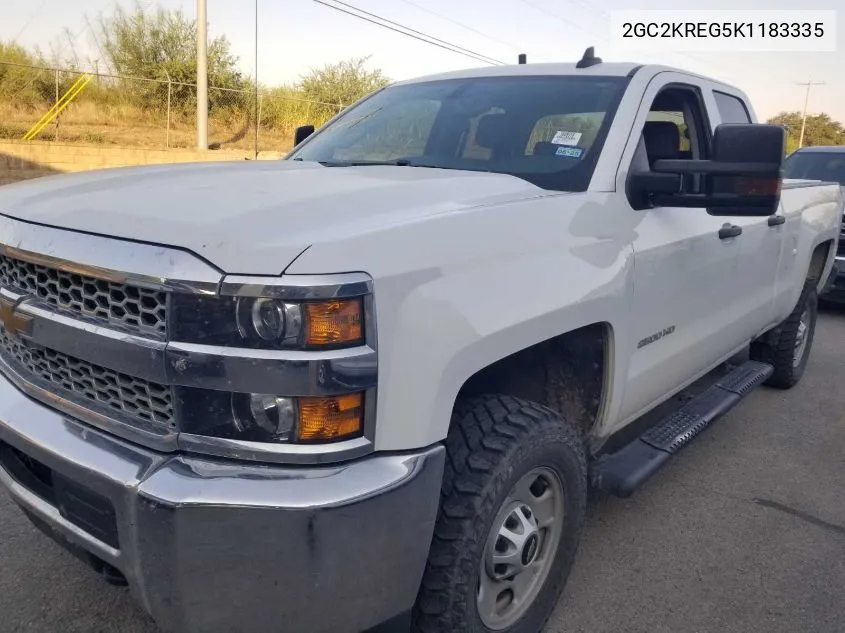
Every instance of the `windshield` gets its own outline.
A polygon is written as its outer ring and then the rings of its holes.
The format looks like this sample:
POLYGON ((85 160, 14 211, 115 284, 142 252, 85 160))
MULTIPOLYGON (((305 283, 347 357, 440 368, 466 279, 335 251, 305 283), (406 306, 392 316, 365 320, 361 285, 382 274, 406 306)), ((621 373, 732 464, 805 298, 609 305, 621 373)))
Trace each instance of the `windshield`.
POLYGON ((784 177, 794 179, 818 180, 828 182, 836 182, 845 187, 845 148, 840 152, 795 152, 786 159, 784 166, 784 177))
POLYGON ((327 165, 342 166, 389 162, 393 164, 503 173, 523 178, 547 189, 577 191, 586 189, 615 110, 627 82, 623 77, 531 76, 458 79, 399 85, 382 90, 346 112, 287 157, 293 160, 318 161, 327 165))

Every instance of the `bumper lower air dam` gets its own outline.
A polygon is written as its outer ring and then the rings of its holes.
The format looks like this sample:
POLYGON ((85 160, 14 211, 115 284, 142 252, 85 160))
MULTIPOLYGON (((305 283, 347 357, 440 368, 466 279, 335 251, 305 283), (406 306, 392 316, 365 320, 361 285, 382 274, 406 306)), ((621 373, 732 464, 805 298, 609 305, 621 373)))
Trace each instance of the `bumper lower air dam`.
POLYGON ((61 542, 113 576, 117 572, 125 578, 134 597, 166 631, 229 632, 347 633, 368 630, 412 608, 426 560, 437 510, 444 459, 443 446, 401 455, 377 455, 348 464, 297 468, 239 463, 154 453, 92 429, 32 401, 0 377, 0 481, 26 513, 61 542), (80 499, 98 511, 81 516, 60 499, 80 499))

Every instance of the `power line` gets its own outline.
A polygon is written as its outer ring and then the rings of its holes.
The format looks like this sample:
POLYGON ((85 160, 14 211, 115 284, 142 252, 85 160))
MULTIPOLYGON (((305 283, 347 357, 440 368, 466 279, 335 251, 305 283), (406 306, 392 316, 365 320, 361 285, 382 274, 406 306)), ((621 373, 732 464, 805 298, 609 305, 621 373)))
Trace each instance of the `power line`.
POLYGON ((472 27, 415 2, 412 0, 400 0, 403 2, 431 15, 435 16, 471 32, 475 33, 487 39, 498 43, 508 47, 518 52, 525 52, 525 48, 490 35, 472 27))
POLYGON ((563 22, 595 37, 599 37, 606 40, 606 36, 598 34, 569 19, 549 10, 542 6, 537 4, 530 0, 521 0, 524 4, 563 22))
MULTIPOLYGON (((379 24, 386 28, 390 28, 387 24, 404 30, 406 35, 414 34, 426 39, 422 40, 432 44, 438 43, 456 52, 478 59, 487 63, 500 64, 504 64, 504 62, 471 50, 411 28, 373 13, 369 12, 342 0, 330 0, 336 4, 344 6, 352 10, 380 21, 386 24, 379 24)), ((354 16, 364 19, 367 19, 359 15, 354 16)), ((321 0, 319 4, 327 4, 321 0)), ((331 7, 340 10, 342 10, 338 7, 331 7)))
POLYGON ((47 1, 48 0, 42 0, 41 4, 37 8, 30 16, 12 40, 11 40, 13 44, 18 42, 17 41, 44 7, 47 1))
POLYGON ((491 65, 504 65, 504 62, 453 44, 449 42, 405 26, 359 8, 340 0, 332 0, 337 4, 331 4, 323 0, 311 0, 314 2, 335 10, 393 31, 455 53, 460 54, 491 65), (350 9, 346 9, 336 5, 341 5, 350 9))

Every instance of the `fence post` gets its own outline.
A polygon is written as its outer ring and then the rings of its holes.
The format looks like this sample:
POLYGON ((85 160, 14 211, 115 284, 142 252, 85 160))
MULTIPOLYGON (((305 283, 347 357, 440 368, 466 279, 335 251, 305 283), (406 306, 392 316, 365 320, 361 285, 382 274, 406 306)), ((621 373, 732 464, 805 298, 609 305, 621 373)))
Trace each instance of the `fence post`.
POLYGON ((171 114, 171 95, 172 85, 168 72, 168 86, 167 109, 166 132, 166 148, 169 149, 170 124, 171 114))
MULTIPOLYGON (((59 91, 59 71, 57 68, 55 71, 55 104, 58 104, 60 98, 59 91)), ((57 143, 59 140, 59 128, 60 118, 57 114, 56 119, 55 134, 54 139, 57 143)))
POLYGON ((256 121, 255 142, 255 155, 256 159, 258 158, 259 148, 259 135, 261 118, 262 104, 262 96, 264 96, 260 93, 258 94, 257 113, 256 121))

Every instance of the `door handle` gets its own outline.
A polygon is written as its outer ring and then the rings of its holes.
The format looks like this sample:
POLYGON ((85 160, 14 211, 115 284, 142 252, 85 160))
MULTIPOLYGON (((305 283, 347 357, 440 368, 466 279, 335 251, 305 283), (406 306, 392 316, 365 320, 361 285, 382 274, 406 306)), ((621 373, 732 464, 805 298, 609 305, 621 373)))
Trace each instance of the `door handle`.
POLYGON ((742 231, 742 227, 737 225, 724 224, 719 230, 718 235, 720 239, 726 239, 734 237, 741 235, 742 231))
POLYGON ((773 215, 769 217, 767 222, 768 226, 772 227, 781 225, 785 223, 785 216, 779 215, 773 215))

